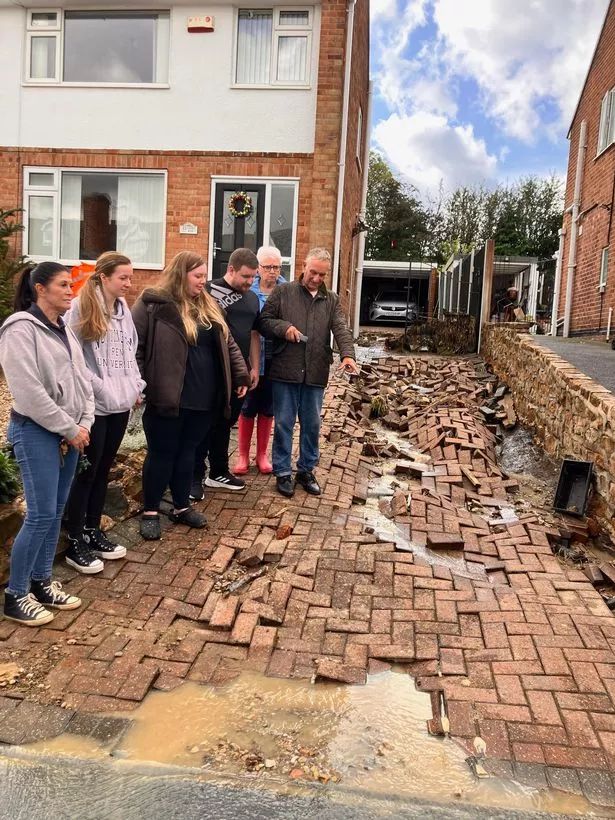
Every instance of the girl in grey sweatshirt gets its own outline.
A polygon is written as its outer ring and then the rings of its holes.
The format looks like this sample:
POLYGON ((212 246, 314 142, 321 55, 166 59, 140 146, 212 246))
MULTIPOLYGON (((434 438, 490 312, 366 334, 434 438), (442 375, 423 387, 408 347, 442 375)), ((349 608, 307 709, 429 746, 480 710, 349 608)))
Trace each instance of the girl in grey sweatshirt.
POLYGON ((140 403, 145 384, 140 375, 136 360, 137 334, 125 297, 131 286, 132 266, 128 258, 116 252, 106 252, 98 258, 93 275, 86 281, 72 305, 66 321, 81 342, 84 357, 89 371, 95 399, 95 418, 90 443, 84 452, 90 465, 75 477, 67 508, 66 523, 70 545, 66 561, 81 572, 89 574, 103 569, 102 559, 112 560, 124 557, 127 549, 110 541, 100 528, 110 470, 125 432, 131 408, 140 403))
POLYGON ((65 266, 52 262, 43 262, 33 268, 29 266, 24 269, 18 282, 15 301, 16 312, 7 319, 0 330, 0 360, 13 401, 7 437, 12 447, 21 472, 27 509, 24 522, 12 545, 9 583, 5 591, 4 616, 26 626, 41 626, 53 620, 53 609, 68 610, 81 606, 80 599, 63 591, 60 584, 51 578, 63 510, 80 453, 88 443, 94 415, 94 402, 90 379, 78 341, 62 319, 71 302, 71 278, 65 266))

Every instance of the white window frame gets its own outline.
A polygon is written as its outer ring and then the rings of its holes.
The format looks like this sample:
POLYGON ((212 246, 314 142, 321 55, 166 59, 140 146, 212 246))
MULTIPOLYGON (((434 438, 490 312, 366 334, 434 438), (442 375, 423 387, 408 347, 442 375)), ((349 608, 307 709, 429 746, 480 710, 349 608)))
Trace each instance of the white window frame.
POLYGON ((268 246, 269 242, 271 220, 271 197, 273 185, 282 184, 294 185, 293 230, 291 249, 291 256, 282 256, 282 263, 288 263, 290 272, 290 281, 294 280, 298 226, 299 191, 300 181, 299 177, 240 177, 225 175, 220 175, 211 177, 210 212, 208 262, 208 276, 212 279, 215 212, 215 195, 217 183, 232 182, 237 185, 237 191, 252 184, 264 185, 266 209, 264 214, 263 227, 263 244, 268 246))
POLYGON ((160 263, 143 263, 137 260, 132 260, 134 267, 140 270, 160 271, 164 269, 166 254, 167 220, 168 186, 168 172, 163 169, 136 169, 85 167, 77 167, 23 166, 23 198, 24 252, 27 257, 37 262, 51 260, 69 266, 78 265, 82 262, 88 262, 94 260, 86 260, 59 258, 61 225, 61 208, 62 174, 67 172, 89 174, 96 173, 116 175, 162 175, 164 180, 163 191, 163 209, 161 259, 160 263), (40 196, 47 195, 54 199, 54 219, 53 254, 49 256, 42 256, 29 254, 29 218, 28 199, 30 195, 40 196), (29 175, 29 173, 54 173, 54 187, 48 186, 37 186, 29 184, 29 175))
MULTIPOLYGON (((23 85, 28 86, 96 87, 115 88, 160 89, 171 88, 167 77, 167 82, 139 83, 105 82, 83 82, 79 81, 67 82, 63 81, 64 19, 65 10, 57 8, 34 8, 27 11, 25 62, 23 69, 23 85), (56 40, 56 55, 55 76, 51 78, 30 78, 31 44, 33 38, 55 36, 56 40), (57 13, 58 17, 56 25, 47 27, 32 27, 32 15, 37 13, 57 13)), ((172 8, 166 9, 153 9, 157 14, 169 14, 169 35, 167 63, 170 72, 170 55, 172 31, 172 8)), ((87 9, 93 11, 107 11, 124 10, 128 11, 132 9, 117 9, 106 6, 87 9)), ((78 11, 82 8, 72 9, 68 11, 78 11)))
POLYGON ((608 277, 609 251, 609 245, 601 249, 600 264, 599 283, 598 288, 601 293, 605 291, 607 283, 608 277))
POLYGON ((615 87, 606 92, 601 101, 597 149, 596 157, 608 149, 615 141, 615 87))
POLYGON ((234 41, 232 71, 232 87, 243 89, 298 89, 307 90, 311 89, 312 53, 313 37, 315 17, 313 6, 271 6, 261 5, 257 7, 246 4, 242 4, 235 9, 234 22, 234 41), (239 12, 251 10, 272 11, 272 32, 270 78, 270 83, 240 83, 236 82, 237 72, 239 19, 239 12), (294 83, 276 80, 279 48, 279 38, 288 36, 307 36, 307 52, 305 81, 294 83), (285 25, 280 22, 280 12, 308 12, 308 22, 305 26, 297 25, 285 25))

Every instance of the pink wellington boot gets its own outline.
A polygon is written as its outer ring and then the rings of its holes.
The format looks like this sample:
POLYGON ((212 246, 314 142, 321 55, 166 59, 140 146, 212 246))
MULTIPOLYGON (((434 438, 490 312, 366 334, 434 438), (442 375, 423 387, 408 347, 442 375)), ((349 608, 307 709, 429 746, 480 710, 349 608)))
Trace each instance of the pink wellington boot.
POLYGON ((257 446, 256 463, 261 474, 271 474, 273 467, 267 455, 268 447, 274 420, 273 417, 260 415, 259 414, 257 422, 257 446))
POLYGON ((231 471, 237 475, 243 475, 248 473, 250 460, 250 448, 254 425, 254 419, 240 415, 238 422, 238 442, 237 459, 231 471))

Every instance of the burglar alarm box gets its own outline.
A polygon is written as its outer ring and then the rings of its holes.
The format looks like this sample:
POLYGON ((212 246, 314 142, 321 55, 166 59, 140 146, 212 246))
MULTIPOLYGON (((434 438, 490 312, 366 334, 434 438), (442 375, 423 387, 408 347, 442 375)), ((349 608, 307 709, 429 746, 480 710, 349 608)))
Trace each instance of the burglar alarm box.
POLYGON ((188 18, 187 29, 189 33, 193 33, 214 32, 214 17, 211 15, 201 15, 188 18))
POLYGON ((585 515, 590 490, 593 467, 593 462, 579 461, 566 458, 563 462, 553 504, 555 511, 581 517, 585 515))

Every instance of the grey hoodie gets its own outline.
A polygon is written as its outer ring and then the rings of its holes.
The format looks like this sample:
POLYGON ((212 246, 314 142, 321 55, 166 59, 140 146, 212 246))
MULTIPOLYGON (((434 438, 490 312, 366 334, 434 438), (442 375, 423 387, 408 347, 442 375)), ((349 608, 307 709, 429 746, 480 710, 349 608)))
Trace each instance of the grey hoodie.
MULTIPOLYGON (((94 394, 96 415, 106 415, 125 412, 132 408, 145 387, 145 383, 140 375, 135 356, 137 344, 137 334, 131 314, 124 299, 117 299, 109 328, 106 334, 100 341, 90 342, 80 340, 87 367, 90 372, 94 394)), ((71 309, 66 315, 65 320, 79 339, 77 327, 81 319, 79 296, 71 304, 71 309)))
POLYGON ((90 431, 94 418, 94 401, 90 377, 82 354, 81 347, 73 332, 68 327, 66 332, 71 354, 60 339, 35 316, 25 311, 20 311, 7 318, 0 329, 0 360, 12 398, 15 411, 31 419, 45 429, 70 440, 77 435, 79 425, 90 431))

